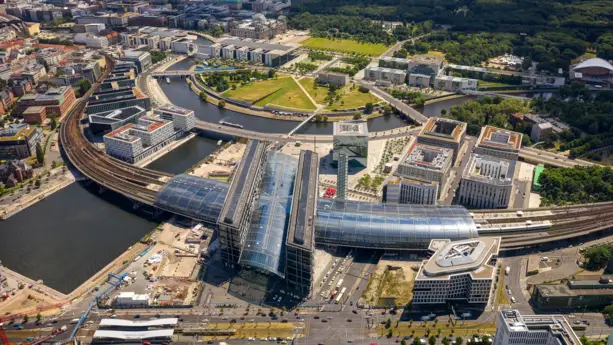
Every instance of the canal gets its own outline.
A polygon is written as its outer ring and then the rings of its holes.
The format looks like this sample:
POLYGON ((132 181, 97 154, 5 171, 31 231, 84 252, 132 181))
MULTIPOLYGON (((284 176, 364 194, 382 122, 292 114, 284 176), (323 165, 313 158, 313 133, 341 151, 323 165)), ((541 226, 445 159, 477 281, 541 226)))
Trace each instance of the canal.
MULTIPOLYGON (((110 191, 99 193, 99 188, 93 184, 88 186, 78 182, 69 186, 4 221, 0 221, 0 260, 6 267, 35 280, 42 279, 45 284, 63 293, 69 293, 113 260, 155 227, 157 223, 139 214, 133 212, 131 202, 125 198, 110 191)), ((198 136, 150 164, 149 168, 176 174, 182 173, 214 151, 217 146, 214 140, 198 136)))

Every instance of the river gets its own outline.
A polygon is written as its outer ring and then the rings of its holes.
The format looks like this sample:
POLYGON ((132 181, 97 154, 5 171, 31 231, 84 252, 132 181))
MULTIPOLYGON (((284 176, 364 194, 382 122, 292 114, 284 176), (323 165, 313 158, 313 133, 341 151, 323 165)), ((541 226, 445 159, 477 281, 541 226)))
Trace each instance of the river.
MULTIPOLYGON (((4 221, 0 221, 0 260, 6 267, 35 280, 42 279, 45 284, 63 293, 69 293, 113 260, 155 227, 158 223, 132 212, 132 204, 129 200, 110 191, 100 194, 97 186, 93 185, 87 187, 80 183, 73 184, 4 221)), ((149 165, 149 168, 177 174, 183 172, 215 150, 217 141, 197 136, 149 165)))

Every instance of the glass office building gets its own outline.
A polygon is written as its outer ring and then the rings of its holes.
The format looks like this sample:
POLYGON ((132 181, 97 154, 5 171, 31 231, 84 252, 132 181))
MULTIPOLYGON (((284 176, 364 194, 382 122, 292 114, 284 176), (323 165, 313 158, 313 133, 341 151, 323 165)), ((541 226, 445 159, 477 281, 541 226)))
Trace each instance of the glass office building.
POLYGON ((356 162, 363 166, 367 166, 368 152, 368 130, 366 121, 341 121, 339 122, 334 122, 333 133, 333 161, 338 162, 340 155, 346 155, 348 163, 352 163, 356 162))
POLYGON ((315 226, 316 232, 316 243, 321 244, 368 248, 395 249, 412 249, 427 248, 432 239, 442 239, 459 240, 477 237, 477 230, 472 218, 464 207, 458 206, 399 205, 325 199, 319 199, 315 226))

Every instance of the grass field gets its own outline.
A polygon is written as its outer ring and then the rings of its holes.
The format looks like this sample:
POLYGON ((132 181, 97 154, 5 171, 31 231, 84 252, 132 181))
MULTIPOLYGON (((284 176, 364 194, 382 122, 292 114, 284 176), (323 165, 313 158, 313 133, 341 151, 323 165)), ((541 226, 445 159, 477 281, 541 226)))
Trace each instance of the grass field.
MULTIPOLYGON (((356 89, 351 91, 351 85, 349 85, 344 88, 336 92, 338 93, 344 92, 339 101, 334 102, 332 106, 327 106, 326 109, 331 110, 339 110, 363 107, 368 102, 377 103, 380 101, 377 97, 369 93, 363 93, 356 89)), ((299 81, 304 88, 318 104, 326 105, 327 103, 326 98, 328 94, 328 90, 326 87, 322 86, 315 88, 314 85, 315 78, 304 78, 299 81)))
POLYGON ((316 110, 315 106, 294 80, 294 79, 286 75, 281 75, 276 79, 272 79, 264 81, 259 81, 243 86, 241 86, 234 90, 229 90, 224 93, 225 96, 239 100, 251 102, 258 106, 263 106, 268 104, 291 109, 310 110, 316 110))
MULTIPOLYGON (((263 337, 282 337, 284 338, 293 336, 294 323, 284 323, 276 322, 272 323, 266 322, 258 322, 256 323, 237 323, 233 324, 229 323, 211 323, 206 326, 207 329, 236 329, 236 334, 232 336, 201 336, 201 338, 205 340, 226 339, 237 339, 249 337, 254 337, 258 338, 263 337)), ((186 333, 186 337, 191 336, 190 330, 186 329, 182 332, 186 333)))
MULTIPOLYGON (((441 338, 445 336, 449 337, 453 330, 453 337, 470 335, 475 334, 494 334, 496 329, 495 323, 483 323, 471 321, 458 321, 455 326, 449 325, 445 323, 439 323, 435 325, 433 321, 426 324, 422 322, 416 322, 411 325, 407 322, 403 322, 399 323, 398 328, 393 322, 389 329, 392 330, 393 336, 407 336, 424 337, 429 329, 431 335, 436 336, 439 328, 441 331, 440 336, 441 338)), ((385 325, 377 325, 377 335, 384 336, 388 334, 388 329, 385 328, 385 325)))
POLYGON ((499 87, 513 86, 515 85, 506 84, 502 83, 494 82, 479 80, 478 84, 479 88, 499 87))
POLYGON ((360 43, 354 40, 337 39, 333 40, 326 38, 320 38, 312 37, 300 43, 305 47, 313 49, 322 50, 361 54, 371 56, 378 56, 385 52, 389 47, 383 44, 360 43))

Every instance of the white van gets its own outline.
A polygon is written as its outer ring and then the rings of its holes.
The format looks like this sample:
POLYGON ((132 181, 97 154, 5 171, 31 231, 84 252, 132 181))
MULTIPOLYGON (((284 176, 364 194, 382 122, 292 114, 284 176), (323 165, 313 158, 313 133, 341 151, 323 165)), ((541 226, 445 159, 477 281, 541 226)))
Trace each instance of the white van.
POLYGON ((79 321, 78 317, 77 319, 73 319, 68 323, 73 324, 77 324, 79 321))
POLYGON ((516 303, 516 301, 515 297, 511 297, 511 301, 512 303, 516 303))

